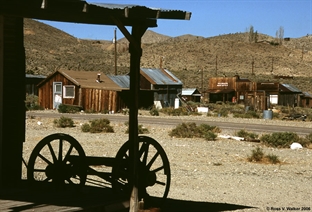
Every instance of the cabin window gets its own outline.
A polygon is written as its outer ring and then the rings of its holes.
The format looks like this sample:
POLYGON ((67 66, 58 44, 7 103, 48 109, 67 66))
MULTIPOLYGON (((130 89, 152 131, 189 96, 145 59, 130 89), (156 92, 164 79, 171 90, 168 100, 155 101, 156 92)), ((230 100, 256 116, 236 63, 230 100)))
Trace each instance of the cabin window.
POLYGON ((74 98, 75 96, 75 86, 73 85, 65 85, 67 86, 63 86, 63 90, 64 90, 63 94, 64 94, 63 98, 74 98))

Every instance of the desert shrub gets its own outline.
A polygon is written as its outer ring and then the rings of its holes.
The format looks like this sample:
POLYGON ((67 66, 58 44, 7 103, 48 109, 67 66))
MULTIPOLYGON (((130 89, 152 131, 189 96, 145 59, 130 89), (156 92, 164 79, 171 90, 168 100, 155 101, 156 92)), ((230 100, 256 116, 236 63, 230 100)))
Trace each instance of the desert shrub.
POLYGON ((279 157, 273 154, 270 154, 266 155, 260 147, 256 147, 258 148, 252 150, 252 154, 246 158, 250 162, 262 162, 269 163, 273 164, 280 163, 279 157))
POLYGON ((104 119, 104 118, 102 119, 97 119, 89 121, 89 125, 88 123, 83 124, 81 128, 82 132, 99 133, 113 133, 114 131, 113 127, 111 126, 110 125, 110 121, 108 119, 104 119))
POLYGON ((311 133, 307 135, 306 134, 305 140, 306 138, 308 142, 312 143, 312 133, 311 133))
POLYGON ((288 147, 294 142, 299 142, 299 137, 296 133, 290 132, 275 132, 271 134, 266 134, 261 136, 260 140, 265 144, 269 146, 275 147, 279 147, 283 148, 288 147))
POLYGON ((259 113, 255 112, 257 111, 248 110, 247 112, 243 113, 235 113, 234 112, 233 117, 238 118, 257 118, 257 120, 260 116, 259 113))
POLYGON ((34 95, 30 94, 32 95, 28 95, 27 93, 25 103, 26 110, 43 110, 43 109, 39 104, 38 100, 38 96, 34 95))
POLYGON ((201 132, 205 133, 206 132, 211 132, 209 131, 216 133, 220 133, 221 131, 221 129, 220 128, 215 126, 211 126, 207 124, 200 124, 198 128, 199 128, 201 132))
POLYGON ((301 144, 303 147, 309 147, 312 143, 312 133, 309 134, 304 137, 300 137, 298 141, 297 142, 301 144))
POLYGON ((58 108, 58 112, 61 113, 75 113, 79 112, 82 108, 78 106, 72 105, 70 105, 60 104, 58 108))
POLYGON ((91 127, 90 124, 86 123, 84 123, 81 127, 82 132, 90 132, 91 127))
POLYGON ((74 123, 72 119, 67 117, 62 116, 58 119, 54 119, 54 121, 53 122, 56 127, 63 128, 70 127, 74 127, 74 123))
POLYGON ((280 161, 278 157, 279 156, 277 156, 273 154, 269 154, 264 157, 269 161, 267 162, 269 162, 273 164, 280 163, 280 161))
POLYGON ((184 138, 193 138, 195 137, 200 138, 204 138, 207 140, 216 140, 214 139, 218 136, 214 133, 220 131, 220 129, 216 127, 207 125, 208 124, 201 124, 200 126, 196 126, 196 124, 194 123, 184 123, 180 124, 175 128, 169 132, 169 135, 173 137, 184 138))
POLYGON ((204 138, 208 141, 214 140, 218 137, 217 136, 214 132, 210 131, 209 131, 204 134, 204 138))
POLYGON ((153 108, 148 112, 153 116, 159 116, 159 112, 158 109, 154 108, 153 108))
POLYGON ((258 162, 263 160, 264 154, 263 150, 260 147, 256 147, 258 148, 252 150, 252 152, 251 156, 248 156, 248 161, 253 162, 258 162))
MULTIPOLYGON (((138 134, 148 134, 149 132, 149 130, 147 128, 143 127, 144 126, 139 124, 138 127, 138 134)), ((125 125, 128 126, 128 127, 125 133, 129 134, 129 122, 125 122, 125 125)))
POLYGON ((236 132, 235 131, 235 135, 239 137, 242 137, 246 140, 250 140, 259 138, 257 137, 259 136, 255 133, 249 132, 245 130, 241 130, 236 132))
POLYGON ((170 107, 165 108, 161 109, 161 113, 162 112, 170 116, 182 116, 189 115, 189 112, 187 108, 186 107, 182 107, 176 108, 177 109, 170 107))
POLYGON ((229 111, 229 109, 225 107, 224 107, 220 108, 218 115, 219 113, 220 115, 220 116, 224 117, 228 117, 229 111))

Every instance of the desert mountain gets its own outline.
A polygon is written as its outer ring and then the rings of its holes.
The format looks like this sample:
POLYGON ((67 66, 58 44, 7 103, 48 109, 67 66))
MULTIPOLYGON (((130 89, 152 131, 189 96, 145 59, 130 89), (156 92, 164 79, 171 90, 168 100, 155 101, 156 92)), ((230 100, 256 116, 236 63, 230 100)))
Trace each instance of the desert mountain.
MULTIPOLYGON (((185 87, 195 87, 205 90, 208 86, 208 78, 215 76, 232 76, 236 74, 254 81, 270 81, 293 84, 303 91, 312 92, 312 37, 308 35, 300 38, 285 38, 279 46, 276 38, 259 33, 257 42, 249 42, 249 33, 237 33, 205 38, 193 35, 184 35, 177 37, 170 37, 147 30, 142 39, 143 54, 141 61, 141 67, 157 68, 161 65, 171 71, 183 81, 185 87), (292 76, 294 79, 281 79, 277 76, 292 76), (203 88, 200 86, 203 81, 203 88)), ((111 41, 87 40, 78 39, 62 31, 31 19, 25 19, 24 28, 24 42, 26 53, 26 68, 27 73, 47 75, 60 68, 75 70, 102 71, 108 74, 114 74, 115 59, 114 46, 111 41)), ((117 62, 118 74, 124 74, 129 72, 129 60, 128 43, 123 37, 117 41, 117 62)))

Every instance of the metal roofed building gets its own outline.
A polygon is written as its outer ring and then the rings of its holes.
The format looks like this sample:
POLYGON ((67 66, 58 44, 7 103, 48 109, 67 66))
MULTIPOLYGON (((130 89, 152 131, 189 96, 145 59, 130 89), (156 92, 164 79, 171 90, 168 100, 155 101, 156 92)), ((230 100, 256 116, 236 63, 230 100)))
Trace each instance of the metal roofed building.
POLYGON ((197 88, 183 88, 182 91, 181 97, 182 95, 183 100, 187 101, 200 102, 201 98, 201 94, 197 88))
POLYGON ((176 100, 178 94, 182 92, 182 88, 183 84, 181 80, 180 80, 175 76, 168 70, 167 69, 149 68, 141 68, 140 74, 141 74, 140 84, 141 90, 144 90, 153 92, 153 97, 154 103, 158 108, 161 104, 161 107, 174 107, 175 102, 175 98, 176 100))
POLYGON ((290 106, 294 107, 299 106, 300 98, 300 97, 302 93, 303 92, 293 85, 289 84, 279 84, 279 90, 278 101, 278 105, 289 106, 290 106))

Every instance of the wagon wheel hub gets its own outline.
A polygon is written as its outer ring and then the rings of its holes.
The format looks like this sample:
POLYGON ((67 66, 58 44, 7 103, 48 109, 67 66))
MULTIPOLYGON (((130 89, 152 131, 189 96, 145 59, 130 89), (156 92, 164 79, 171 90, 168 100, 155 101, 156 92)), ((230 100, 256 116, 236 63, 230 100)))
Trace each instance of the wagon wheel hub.
POLYGON ((68 164, 51 164, 47 166, 45 170, 45 173, 48 178, 53 179, 64 180, 69 178, 73 176, 72 175, 71 166, 68 164))

